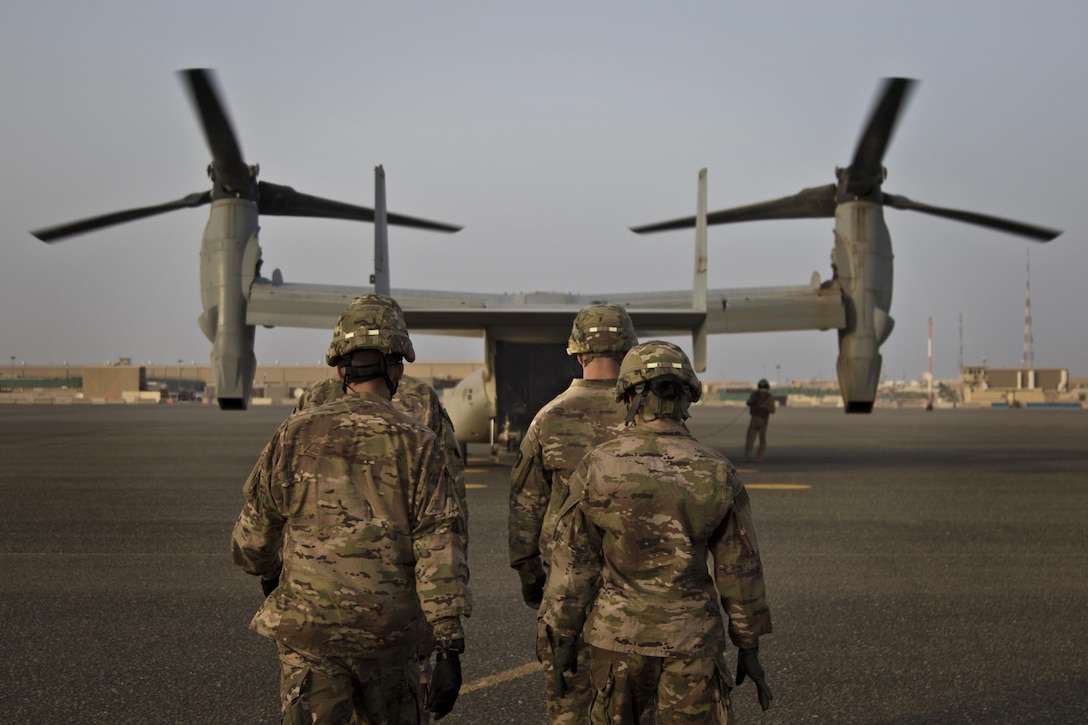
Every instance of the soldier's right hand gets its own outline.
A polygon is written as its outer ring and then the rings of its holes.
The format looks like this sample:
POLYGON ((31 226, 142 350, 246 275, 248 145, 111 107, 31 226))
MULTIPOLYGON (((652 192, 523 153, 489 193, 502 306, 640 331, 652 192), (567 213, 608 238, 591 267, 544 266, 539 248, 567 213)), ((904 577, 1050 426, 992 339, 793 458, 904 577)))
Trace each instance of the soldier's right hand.
POLYGON ((740 648, 738 655, 736 685, 739 687, 746 677, 750 678, 756 686, 758 700, 763 711, 767 711, 770 707, 773 696, 770 689, 765 680, 765 671, 758 658, 758 646, 751 648, 740 648))
POLYGON ((563 674, 568 671, 572 673, 577 673, 577 636, 561 635, 557 638, 553 654, 553 669, 556 692, 561 697, 565 697, 567 690, 563 674))
POLYGON ((536 557, 519 565, 517 570, 521 581, 521 590, 523 599, 527 605, 538 610, 542 603, 546 576, 540 557, 536 557))

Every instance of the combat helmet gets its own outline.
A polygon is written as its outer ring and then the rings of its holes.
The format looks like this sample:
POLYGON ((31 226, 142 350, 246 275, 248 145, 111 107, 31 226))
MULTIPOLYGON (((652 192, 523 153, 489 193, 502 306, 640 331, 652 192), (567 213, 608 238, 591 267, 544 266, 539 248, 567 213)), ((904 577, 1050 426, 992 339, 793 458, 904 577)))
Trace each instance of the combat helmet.
POLYGON ((402 309, 394 299, 379 294, 367 294, 353 298, 337 321, 326 357, 327 365, 336 367, 342 359, 357 350, 376 349, 386 355, 399 355, 409 362, 415 361, 414 349, 409 336, 402 309))
POLYGON ((639 342, 629 315, 624 307, 614 304, 597 304, 584 307, 579 311, 574 321, 568 343, 567 355, 586 354, 611 354, 622 355, 639 342))
POLYGON ((629 392, 633 391, 634 395, 628 405, 627 423, 633 421, 635 414, 640 412, 648 421, 663 415, 683 420, 688 417, 688 406, 702 397, 702 386, 686 354, 676 345, 663 341, 651 341, 633 347, 623 359, 615 390, 616 401, 626 400, 629 392))
POLYGON ((757 384, 757 388, 761 390, 769 390, 769 382, 765 379, 760 379, 757 384))

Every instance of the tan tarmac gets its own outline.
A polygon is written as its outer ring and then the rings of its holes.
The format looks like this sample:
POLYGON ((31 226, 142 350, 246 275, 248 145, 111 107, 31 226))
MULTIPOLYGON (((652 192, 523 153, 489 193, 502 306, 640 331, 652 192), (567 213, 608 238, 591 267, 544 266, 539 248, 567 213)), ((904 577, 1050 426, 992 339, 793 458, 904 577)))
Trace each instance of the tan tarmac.
MULTIPOLYGON (((871 416, 848 416, 833 410, 783 408, 771 420, 766 462, 739 466, 751 490, 775 627, 760 649, 775 698, 771 711, 761 714, 749 682, 734 693, 741 723, 1068 723, 1088 720, 1088 415, 1078 410, 878 410, 871 416)), ((271 432, 290 409, 281 405, 223 414, 208 405, 180 404, 169 406, 0 406, 0 672, 5 676, 0 710, 13 722, 130 723, 276 723, 276 662, 272 645, 245 628, 261 597, 258 583, 230 565, 229 534, 241 504, 241 485, 271 432)), ((464 694, 444 724, 544 724, 542 676, 534 663, 535 614, 521 603, 517 577, 505 564, 508 457, 492 463, 483 447, 469 451, 470 560, 476 611, 468 623, 464 694)), ((746 422, 733 408, 693 408, 692 432, 739 460, 746 422)))

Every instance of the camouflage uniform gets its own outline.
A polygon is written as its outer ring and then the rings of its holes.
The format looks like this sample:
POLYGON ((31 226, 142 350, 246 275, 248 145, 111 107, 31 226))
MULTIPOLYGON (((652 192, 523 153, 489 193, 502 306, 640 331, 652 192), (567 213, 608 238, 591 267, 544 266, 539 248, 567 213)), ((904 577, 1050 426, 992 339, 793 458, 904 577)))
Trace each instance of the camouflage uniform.
MULTIPOLYGON (((467 524, 468 514, 465 481, 465 463, 461 447, 456 437, 453 425, 438 395, 431 386, 414 377, 403 375, 392 400, 394 407, 406 413, 434 432, 438 436, 446 456, 446 466, 450 474, 463 510, 464 516, 467 524)), ((312 385, 304 391, 297 401, 293 413, 340 398, 344 395, 342 382, 336 378, 327 378, 312 385)))
POLYGON ((759 554, 746 492, 732 464, 718 452, 695 441, 679 420, 662 419, 651 423, 640 422, 588 454, 570 480, 571 494, 559 513, 543 615, 557 637, 581 635, 591 646, 591 675, 596 692, 591 714, 592 723, 635 723, 656 694, 658 723, 703 723, 728 721, 732 680, 724 664, 725 633, 719 601, 727 616, 729 638, 739 647, 756 647, 759 636, 772 631, 759 554), (708 552, 714 559, 713 579, 707 569, 708 552))
POLYGON ((767 389, 758 389, 751 394, 747 402, 750 414, 750 420, 746 435, 745 452, 745 460, 749 460, 752 448, 758 435, 759 443, 757 454, 758 461, 762 461, 766 447, 766 435, 770 416, 775 412, 776 406, 773 395, 767 389))
POLYGON ((232 557, 248 573, 268 576, 283 562, 278 586, 254 616, 250 628, 275 640, 281 654, 281 697, 285 722, 316 716, 323 722, 350 722, 353 709, 356 722, 418 722, 418 673, 416 662, 421 612, 439 640, 462 639, 461 617, 469 615, 468 574, 463 545, 464 521, 435 435, 379 395, 354 393, 290 416, 274 434, 244 486, 245 505, 233 530, 232 557), (355 684, 354 703, 350 691, 343 682, 355 684))
MULTIPOLYGON (((624 404, 616 401, 613 392, 616 381, 575 379, 568 388, 538 412, 523 439, 512 474, 509 521, 509 553, 511 566, 515 568, 539 558, 550 566, 551 537, 560 508, 567 495, 569 478, 587 451, 622 432, 626 410, 624 404)), ((551 645, 542 619, 538 625, 537 656, 544 666, 547 704, 552 723, 585 723, 592 696, 589 680, 588 646, 580 646, 578 673, 568 680, 568 691, 562 702, 557 696, 552 675, 551 645)))

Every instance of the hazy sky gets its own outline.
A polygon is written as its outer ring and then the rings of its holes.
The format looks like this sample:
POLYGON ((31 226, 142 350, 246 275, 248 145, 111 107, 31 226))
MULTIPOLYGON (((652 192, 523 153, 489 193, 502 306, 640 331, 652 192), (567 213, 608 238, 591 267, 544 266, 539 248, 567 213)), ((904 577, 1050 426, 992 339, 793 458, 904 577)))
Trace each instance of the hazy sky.
MULTIPOLYGON (((886 157, 886 191, 931 204, 1001 215, 1066 231, 1048 245, 911 212, 886 211, 895 253, 894 332, 883 348, 885 378, 918 378, 926 368, 926 318, 933 317, 935 375, 956 375, 962 314, 964 362, 1016 367, 1023 354, 1025 259, 1030 246, 1035 365, 1088 376, 1086 195, 1088 104, 1088 4, 1072 2, 650 2, 176 3, 8 2, 0 22, 0 157, 4 254, 0 263, 0 361, 100 363, 123 356, 159 363, 206 359, 211 347, 199 330, 198 252, 208 207, 174 212, 46 246, 27 231, 121 209, 163 203, 209 187, 204 170, 211 156, 175 71, 186 67, 214 67, 246 160, 261 165, 261 178, 308 193, 373 206, 373 166, 385 164, 390 211, 465 225, 456 235, 390 229, 392 286, 454 290, 606 292, 690 287, 693 232, 637 236, 627 227, 694 213, 698 169, 709 167, 709 210, 762 201, 834 181, 834 166, 848 164, 882 77, 902 74, 920 80, 886 157)), ((828 278, 833 220, 752 222, 710 228, 710 287, 807 284, 813 270, 828 278)), ((365 284, 372 267, 371 225, 267 217, 261 228, 265 275, 278 266, 288 281, 365 284)), ((710 342, 708 379, 832 377, 837 350, 834 331, 716 336, 710 342)), ((328 345, 326 331, 257 330, 258 360, 315 363, 328 345)), ((420 359, 480 359, 480 340, 416 338, 420 359)))

